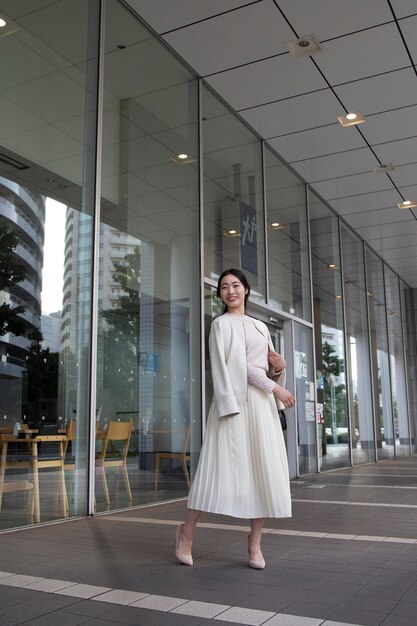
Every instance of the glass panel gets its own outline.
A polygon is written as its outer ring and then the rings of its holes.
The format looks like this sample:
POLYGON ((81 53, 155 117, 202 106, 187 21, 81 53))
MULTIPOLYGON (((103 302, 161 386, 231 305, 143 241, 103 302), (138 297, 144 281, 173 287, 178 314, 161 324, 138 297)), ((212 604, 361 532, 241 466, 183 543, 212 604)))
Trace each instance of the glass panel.
MULTIPOLYGON (((295 391, 298 433, 298 469, 300 475, 317 472, 317 431, 320 439, 322 430, 320 421, 318 431, 316 427, 316 411, 314 387, 313 346, 312 329, 295 322, 294 327, 294 369, 296 385, 295 391)), ((291 431, 289 425, 289 436, 291 431)))
POLYGON ((269 303, 286 312, 311 321, 311 302, 308 257, 308 241, 305 185, 269 150, 265 148, 265 165, 268 237, 269 286, 269 303))
POLYGON ((389 345, 392 403, 394 426, 394 438, 397 456, 410 455, 408 409, 406 391, 405 364, 404 359, 400 296, 398 276, 385 265, 384 268, 386 295, 387 317, 389 345))
POLYGON ((348 228, 342 224, 342 250, 347 344, 348 390, 350 401, 353 463, 357 464, 375 461, 374 431, 372 401, 369 350, 369 341, 367 311, 367 296, 366 291, 363 242, 348 228))
POLYGON ((216 279, 226 268, 241 268, 246 275, 251 286, 251 299, 264 301, 265 297, 263 196, 262 191, 261 156, 261 144, 255 135, 208 90, 203 89, 204 205, 204 264, 206 277, 216 279))
POLYGON ((200 293, 199 254, 197 82, 175 57, 141 25, 120 2, 107 1, 106 16, 102 189, 100 247, 100 275, 97 382, 98 427, 97 455, 102 449, 113 422, 132 422, 127 458, 123 458, 123 445, 115 443, 125 482, 115 483, 118 467, 106 469, 104 455, 97 462, 101 480, 96 482, 97 510, 112 509, 186 495, 195 452, 199 451, 201 402, 200 381, 200 293))
POLYGON ((394 458, 394 438, 392 414, 392 407, 389 354, 387 331, 386 309, 383 268, 381 260, 367 248, 365 248, 369 314, 371 339, 371 354, 376 430, 377 459, 394 458))
POLYGON ((1 15, 6 21, 0 40, 0 54, 3 62, 0 102, 1 129, 0 134, 0 264, 7 268, 0 285, 0 410, 2 417, 3 449, 7 456, 3 458, 4 483, 0 482, 0 529, 87 513, 87 458, 91 329, 90 324, 92 282, 93 184, 90 173, 94 171, 95 155, 96 103, 99 3, 62 0, 51 3, 0 3, 1 15), (77 421, 76 438, 70 442, 64 437, 73 416, 77 421), (61 460, 65 453, 66 489, 61 460), (35 507, 34 517, 29 513, 32 494, 35 507), (52 442, 50 437, 58 432, 62 441, 52 442), (44 463, 41 468, 36 462, 36 452, 44 463))
POLYGON ((407 388, 409 409, 411 418, 410 422, 412 451, 415 451, 415 447, 417 423, 417 350, 416 341, 417 337, 415 316, 417 311, 417 306, 414 306, 413 297, 414 290, 408 287, 400 280, 400 286, 403 330, 405 340, 406 368, 407 388))
POLYGON ((318 413, 323 412, 322 426, 320 430, 321 444, 321 468, 326 469, 349 465, 349 434, 347 413, 343 320, 338 219, 320 199, 310 192, 309 200, 311 240, 316 360, 318 413))

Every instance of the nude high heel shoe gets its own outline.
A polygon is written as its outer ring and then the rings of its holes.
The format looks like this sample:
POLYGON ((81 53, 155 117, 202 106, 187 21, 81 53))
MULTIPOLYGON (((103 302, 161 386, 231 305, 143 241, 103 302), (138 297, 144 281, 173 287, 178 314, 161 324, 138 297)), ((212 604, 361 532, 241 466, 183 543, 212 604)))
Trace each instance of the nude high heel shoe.
POLYGON ((180 553, 179 548, 179 541, 181 530, 184 525, 182 524, 177 527, 176 532, 176 537, 174 542, 175 550, 175 556, 179 562, 183 564, 188 566, 192 566, 193 564, 193 559, 192 555, 187 555, 180 553))
POLYGON ((251 568, 258 569, 264 569, 265 567, 265 561, 263 558, 259 560, 256 560, 250 559, 250 550, 249 545, 250 539, 250 535, 248 535, 248 547, 249 561, 249 565, 251 568))

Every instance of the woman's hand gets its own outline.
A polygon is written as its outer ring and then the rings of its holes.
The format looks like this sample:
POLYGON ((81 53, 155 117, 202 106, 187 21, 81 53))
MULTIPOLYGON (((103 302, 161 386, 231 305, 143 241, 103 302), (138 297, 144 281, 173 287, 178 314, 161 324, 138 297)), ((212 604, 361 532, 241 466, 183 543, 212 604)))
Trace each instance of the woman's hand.
POLYGON ((278 353, 274 351, 270 350, 268 354, 268 360, 276 372, 280 372, 282 370, 286 368, 286 362, 284 358, 278 353))
POLYGON ((289 391, 282 387, 276 384, 273 393, 279 401, 280 401, 284 404, 285 408, 292 408, 295 404, 295 399, 293 395, 289 391))

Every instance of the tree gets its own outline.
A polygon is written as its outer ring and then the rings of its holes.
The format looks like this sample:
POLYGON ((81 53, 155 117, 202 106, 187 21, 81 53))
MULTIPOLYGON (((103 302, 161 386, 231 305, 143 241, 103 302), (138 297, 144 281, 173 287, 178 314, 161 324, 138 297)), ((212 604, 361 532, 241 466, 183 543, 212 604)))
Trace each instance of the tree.
POLYGON ((138 352, 140 313, 140 249, 137 245, 131 253, 126 254, 122 262, 114 262, 114 271, 111 282, 118 283, 121 292, 117 300, 117 306, 102 312, 101 317, 106 322, 103 331, 103 381, 104 387, 111 388, 113 398, 117 395, 119 410, 130 410, 135 404, 135 390, 137 386, 135 382, 138 370, 138 352))
POLYGON ((56 417, 58 385, 59 354, 56 352, 51 353, 49 348, 42 348, 43 336, 38 329, 29 335, 31 343, 26 360, 26 368, 23 375, 24 400, 23 407, 24 413, 34 417, 40 417, 40 413, 49 414, 49 417, 56 417))
MULTIPOLYGON (((5 291, 9 291, 27 277, 28 273, 24 266, 18 262, 14 251, 18 244, 18 237, 11 229, 4 225, 0 225, 0 292, 5 291)), ((21 316, 26 310, 24 306, 20 305, 13 307, 7 303, 0 304, 0 336, 11 333, 17 336, 24 335, 27 330, 27 326, 26 322, 21 316)))
POLYGON ((340 427, 347 428, 346 396, 344 384, 337 384, 337 380, 344 371, 344 366, 343 359, 338 357, 333 347, 326 341, 322 347, 322 368, 324 384, 324 408, 325 426, 332 429, 332 436, 330 441, 334 441, 335 437, 347 442, 347 433, 342 437, 336 429, 340 427))

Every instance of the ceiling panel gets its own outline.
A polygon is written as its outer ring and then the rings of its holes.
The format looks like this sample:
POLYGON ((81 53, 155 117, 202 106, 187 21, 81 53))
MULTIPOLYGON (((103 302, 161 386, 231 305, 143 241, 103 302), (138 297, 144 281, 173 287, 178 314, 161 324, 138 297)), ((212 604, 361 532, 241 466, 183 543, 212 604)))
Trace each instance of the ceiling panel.
POLYGON ((382 191, 371 193, 362 194, 355 196, 333 200, 331 204, 341 215, 346 216, 359 212, 373 210, 379 210, 385 208, 396 207, 397 202, 402 201, 397 191, 382 191))
POLYGON ((351 32, 368 28, 393 19, 388 4, 379 0, 367 0, 365 10, 362 0, 321 0, 296 0, 279 0, 278 4, 294 27, 299 37, 314 33, 319 37, 320 41, 330 38, 337 37, 351 32))
POLYGON ((46 48, 57 52, 71 65, 84 62, 87 57, 88 27, 89 19, 88 13, 90 5, 83 0, 73 0, 69 2, 49 2, 48 5, 35 11, 30 10, 19 18, 19 24, 28 32, 44 44, 46 48))
POLYGON ((30 48, 23 46, 17 38, 13 36, 8 36, 4 37, 0 37, 0 54, 3 59, 14 59, 15 62, 0 63, 0 82, 2 93, 7 89, 48 74, 56 70, 55 66, 47 60, 39 55, 34 53, 30 48))
POLYGON ((61 72, 55 72, 29 82, 8 89, 3 92, 6 98, 18 104, 25 103, 26 108, 33 114, 47 122, 55 122, 84 113, 85 105, 85 95, 84 90, 80 84, 74 81, 61 72))
MULTIPOLYGON (((356 229, 361 235, 363 237, 372 244, 373 240, 378 239, 382 239, 382 243, 387 242, 390 244, 400 236, 404 236, 404 245, 408 245, 407 238, 411 236, 415 242, 415 235, 411 234, 414 227, 408 220, 403 222, 396 222, 388 224, 383 224, 366 227, 360 227, 356 229)), ((392 245, 388 246, 392 248, 392 245)), ((397 246, 398 242, 396 242, 397 246)))
POLYGON ((404 165, 399 167, 393 172, 391 174, 392 179, 397 186, 402 187, 415 183, 417 180, 417 153, 414 157, 416 162, 409 165, 404 165))
MULTIPOLYGON (((415 221, 412 215, 407 211, 401 210, 396 207, 372 211, 368 211, 354 214, 349 217, 349 223, 356 229, 372 226, 391 224, 400 224, 407 221, 409 229, 414 228, 414 223, 415 221)), ((417 221, 416 223, 416 229, 417 227, 417 221)))
POLYGON ((163 46, 156 40, 150 39, 131 46, 122 50, 117 50, 107 54, 105 59, 107 76, 105 87, 111 84, 111 94, 121 100, 136 97, 189 81, 192 77, 188 70, 163 46), (154 64, 149 65, 149 58, 154 59, 154 64), (153 71, 155 66, 161 69, 157 72, 153 71), (132 77, 137 77, 137 80, 132 80, 132 77))
POLYGON ((326 89, 305 95, 299 96, 247 110, 241 112, 242 117, 266 139, 294 132, 328 124, 332 124, 340 113, 340 106, 336 98, 330 89, 326 89), (315 111, 314 119, 311 118, 311 111, 315 111))
MULTIPOLYGON (((415 200, 417 201, 417 186, 413 185, 410 186, 400 187, 399 188, 400 193, 404 196, 404 199, 415 200)), ((413 216, 417 218, 417 208, 412 208, 414 209, 409 209, 409 210, 413 215, 413 216)))
POLYGON ((377 175, 368 172, 355 175, 352 175, 321 182, 315 183, 314 188, 327 200, 331 203, 332 199, 378 191, 390 190, 393 186, 386 174, 381 174, 377 175))
POLYGON ((417 14, 416 16, 401 20, 400 24, 400 28, 410 52, 413 59, 413 63, 416 64, 417 62, 417 43, 416 39, 417 25, 417 14))
POLYGON ((370 171, 372 167, 377 166, 378 162, 372 152, 369 148, 359 148, 359 149, 344 152, 327 156, 304 160, 297 163, 297 170, 302 177, 308 182, 312 182, 324 179, 329 179, 364 172, 370 171))
POLYGON ((400 18, 411 15, 416 14, 417 11, 416 8, 415 0, 391 0, 391 4, 393 8, 395 14, 397 18, 400 18))
POLYGON ((15 19, 27 14, 29 14, 51 4, 51 0, 20 0, 17 3, 16 0, 2 0, 2 8, 3 12, 7 14, 11 17, 15 19))
POLYGON ((175 0, 175 11, 167 10, 167 4, 166 0, 132 0, 128 0, 128 4, 151 25, 159 34, 173 29, 180 28, 184 25, 209 18, 217 14, 226 12, 241 6, 252 3, 254 0, 210 0, 210 2, 204 2, 193 0, 175 0))
MULTIPOLYGON (((394 141, 374 146, 374 151, 383 163, 392 163, 396 165, 412 163, 417 161, 417 137, 411 137, 411 138, 394 141)), ((416 133, 417 131, 417 125, 416 127, 416 133)))
POLYGON ((342 38, 329 41, 325 44, 325 52, 316 56, 315 61, 332 85, 336 85, 350 81, 410 66, 410 60, 406 52, 396 25, 392 23, 386 25, 351 34, 342 38))
POLYGON ((5 98, 0 97, 0 138, 7 137, 16 133, 21 133, 35 128, 44 125, 44 121, 40 118, 32 114, 19 105, 5 98))
POLYGON ((373 113, 385 111, 415 104, 417 103, 417 83, 414 70, 410 67, 376 76, 370 77, 335 87, 335 91, 340 98, 348 111, 360 111, 366 116, 373 113))
POLYGON ((360 128, 366 140, 372 144, 378 144, 400 139, 404 139, 414 135, 417 129, 417 106, 408 106, 410 107, 384 113, 381 113, 368 117, 366 123, 362 124, 360 128))
POLYGON ((327 84, 315 66, 309 62, 301 63, 287 53, 231 70, 208 77, 207 82, 230 104, 237 110, 288 98, 301 94, 327 88, 327 84))
POLYGON ((384 254, 384 258, 389 262, 392 260, 413 259, 417 262, 417 246, 413 245, 399 249, 395 248, 391 250, 387 250, 384 254))
POLYGON ((267 142, 288 162, 289 162, 297 169, 296 161, 312 158, 318 156, 322 156, 362 147, 366 145, 364 140, 354 128, 344 129, 337 123, 335 124, 315 129, 291 134, 274 139, 271 139, 267 142))
POLYGON ((263 1, 208 20, 168 34, 164 38, 184 58, 192 65, 200 75, 206 75, 274 55, 280 54, 287 51, 284 42, 294 37, 293 33, 272 0, 263 1))

